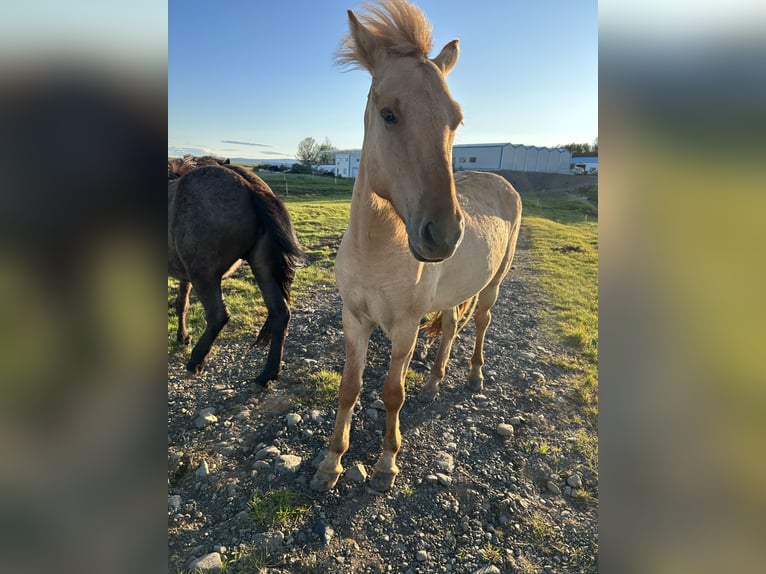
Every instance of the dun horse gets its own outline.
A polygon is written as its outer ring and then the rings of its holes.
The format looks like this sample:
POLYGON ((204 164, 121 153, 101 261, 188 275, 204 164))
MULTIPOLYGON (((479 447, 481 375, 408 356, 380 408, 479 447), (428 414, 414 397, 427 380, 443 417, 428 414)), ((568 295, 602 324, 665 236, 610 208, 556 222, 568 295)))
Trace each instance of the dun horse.
POLYGON ((420 319, 428 312, 441 311, 442 338, 432 370, 419 396, 425 402, 436 397, 455 335, 460 305, 478 297, 475 315, 476 337, 468 383, 472 390, 482 389, 483 341, 501 281, 511 266, 520 225, 521 203, 518 194, 505 180, 490 173, 467 172, 453 175, 451 150, 455 133, 463 118, 459 105, 451 97, 444 79, 458 59, 458 40, 450 41, 433 60, 427 57, 431 47, 431 26, 416 6, 402 0, 383 0, 359 18, 349 10, 350 34, 346 36, 339 52, 339 62, 366 68, 373 76, 364 118, 363 153, 353 192, 350 220, 335 259, 336 279, 343 303, 342 315, 346 352, 336 422, 327 453, 310 484, 316 490, 331 490, 342 473, 341 458, 348 448, 351 412, 359 396, 369 340, 373 327, 379 324, 392 342, 391 361, 381 394, 387 413, 382 452, 375 466, 370 485, 376 490, 390 490, 399 471, 395 459, 401 443, 399 413, 404 401, 404 378, 415 347, 420 319))
POLYGON ((169 161, 168 212, 168 273, 181 281, 175 307, 178 317, 177 340, 185 344, 191 341, 185 322, 192 285, 205 310, 206 329, 193 349, 186 368, 196 374, 201 372, 206 357, 213 343, 229 318, 222 294, 221 280, 236 270, 244 259, 249 263, 268 310, 268 316, 257 337, 256 342, 270 345, 266 366, 254 381, 263 386, 278 378, 284 342, 290 317, 289 300, 295 271, 303 258, 288 212, 266 183, 249 170, 214 158, 187 158, 169 161))

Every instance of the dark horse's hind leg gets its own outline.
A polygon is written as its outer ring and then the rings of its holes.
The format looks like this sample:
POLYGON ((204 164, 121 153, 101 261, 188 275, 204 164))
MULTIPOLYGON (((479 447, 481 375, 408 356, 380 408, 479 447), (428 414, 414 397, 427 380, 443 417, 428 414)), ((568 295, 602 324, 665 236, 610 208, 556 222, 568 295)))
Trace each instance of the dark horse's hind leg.
POLYGON ((195 281, 194 286, 197 295, 205 310, 206 320, 206 328, 202 336, 192 350, 191 357, 186 366, 188 370, 196 374, 200 373, 203 367, 204 361, 214 341, 229 319, 229 315, 223 300, 221 286, 220 279, 195 281))
POLYGON ((289 306, 283 295, 279 284, 272 275, 270 265, 266 264, 265 258, 261 257, 256 254, 248 259, 268 311, 267 319, 258 337, 259 341, 265 342, 270 341, 270 347, 266 363, 262 371, 256 378, 254 382, 263 387, 267 387, 270 381, 276 381, 279 376, 285 339, 290 318, 290 311, 289 306))
POLYGON ((188 344, 190 341, 190 336, 187 329, 186 316, 189 304, 189 296, 191 289, 191 284, 189 281, 181 280, 179 284, 178 294, 175 301, 175 309, 178 319, 177 342, 184 344, 188 344))

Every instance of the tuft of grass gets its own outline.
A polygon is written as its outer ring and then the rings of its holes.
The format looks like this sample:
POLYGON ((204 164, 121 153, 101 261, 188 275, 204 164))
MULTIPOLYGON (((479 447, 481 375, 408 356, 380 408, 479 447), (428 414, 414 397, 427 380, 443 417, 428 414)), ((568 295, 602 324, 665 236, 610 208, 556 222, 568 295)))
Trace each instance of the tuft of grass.
POLYGON ((298 495, 287 487, 268 492, 262 496, 255 494, 248 504, 250 518, 260 526, 268 528, 292 528, 296 526, 300 519, 308 510, 307 506, 300 504, 298 495))
POLYGON ((491 544, 491 542, 487 542, 485 546, 480 550, 480 554, 483 559, 491 563, 497 563, 501 561, 502 557, 501 549, 491 544))
POLYGON ((405 377, 405 392, 411 392, 413 388, 418 387, 424 383, 427 374, 415 372, 412 368, 408 368, 405 377))
POLYGON ((406 497, 410 497, 415 496, 416 492, 415 488, 411 485, 407 485, 402 488, 401 488, 400 492, 406 497))
POLYGON ((300 398, 300 402, 313 406, 323 406, 337 402, 341 375, 337 372, 323 369, 308 374, 307 377, 309 393, 300 398))

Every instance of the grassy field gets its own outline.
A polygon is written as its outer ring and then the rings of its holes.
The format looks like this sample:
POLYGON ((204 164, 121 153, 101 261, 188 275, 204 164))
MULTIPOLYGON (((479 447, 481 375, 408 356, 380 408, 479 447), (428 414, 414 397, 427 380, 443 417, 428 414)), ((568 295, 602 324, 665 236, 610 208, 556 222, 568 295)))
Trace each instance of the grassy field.
MULTIPOLYGON (((586 417, 594 421, 597 413, 598 325, 598 289, 597 282, 598 260, 597 189, 590 189, 578 196, 528 193, 523 196, 524 210, 523 227, 527 230, 533 255, 535 280, 545 307, 544 328, 564 343, 570 351, 561 366, 571 374, 570 387, 575 399, 582 404, 586 417)), ((260 175, 285 202, 292 217, 299 238, 308 256, 308 264, 297 272, 293 292, 294 304, 300 305, 303 298, 316 289, 334 289, 333 262, 338 243, 347 223, 353 182, 349 180, 267 172, 260 175)), ((232 278, 224 282, 224 296, 232 318, 220 335, 221 340, 236 340, 254 335, 265 318, 265 308, 248 266, 244 264, 232 278)), ((204 330, 204 310, 195 300, 193 291, 187 324, 194 342, 204 330)), ((168 306, 168 343, 170 352, 188 352, 174 341, 177 322, 174 310, 168 306)), ((168 279, 168 301, 175 296, 176 281, 168 279)))

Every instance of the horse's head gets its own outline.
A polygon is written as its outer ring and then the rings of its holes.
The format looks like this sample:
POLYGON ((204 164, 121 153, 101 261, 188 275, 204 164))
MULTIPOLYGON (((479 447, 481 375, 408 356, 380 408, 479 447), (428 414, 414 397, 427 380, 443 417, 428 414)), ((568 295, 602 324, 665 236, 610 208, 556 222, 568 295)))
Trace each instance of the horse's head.
POLYGON ((445 79, 458 58, 458 40, 448 43, 435 58, 429 59, 427 54, 430 49, 430 26, 419 9, 405 2, 381 2, 385 10, 377 9, 360 20, 349 10, 350 32, 340 53, 339 60, 361 65, 370 71, 372 79, 365 115, 364 150, 362 160, 373 192, 390 203, 405 225, 411 252, 421 262, 439 262, 453 255, 463 237, 464 220, 456 198, 452 167, 452 146, 456 130, 463 118, 459 105, 451 97, 445 79))

